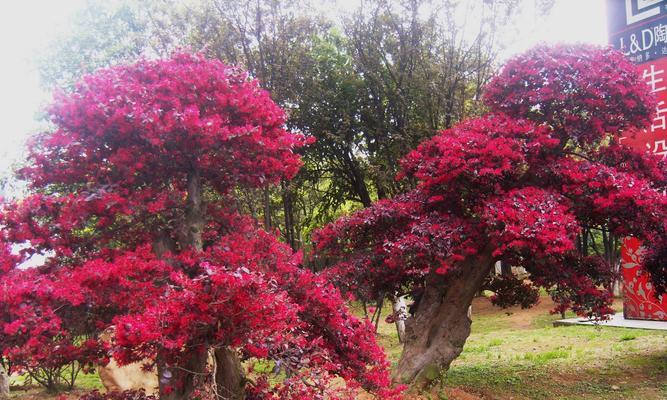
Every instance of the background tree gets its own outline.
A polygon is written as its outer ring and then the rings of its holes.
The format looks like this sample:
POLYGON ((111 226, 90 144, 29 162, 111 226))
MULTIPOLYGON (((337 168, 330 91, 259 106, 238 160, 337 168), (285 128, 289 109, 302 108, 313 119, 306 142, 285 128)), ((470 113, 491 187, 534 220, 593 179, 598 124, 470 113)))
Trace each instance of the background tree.
POLYGON ((474 295, 485 285, 495 260, 525 268, 530 274, 530 283, 511 278, 495 285, 497 292, 494 301, 500 305, 528 304, 537 299, 535 286, 549 289, 557 303, 582 315, 602 317, 610 312, 610 266, 597 255, 586 256, 576 250, 576 236, 584 226, 607 226, 614 235, 636 235, 654 248, 644 264, 659 292, 664 292, 666 271, 664 263, 667 199, 663 193, 667 185, 664 166, 656 158, 619 144, 621 131, 644 128, 649 124, 653 101, 633 65, 616 51, 585 46, 560 46, 552 48, 538 47, 508 62, 486 89, 486 103, 493 113, 460 123, 425 142, 403 159, 401 176, 418 181, 415 189, 343 218, 319 231, 315 238, 320 254, 340 260, 330 275, 348 290, 362 288, 370 293, 411 293, 414 298, 402 355, 394 376, 395 380, 422 386, 436 379, 460 353, 471 328, 467 311, 474 295))
MULTIPOLYGON (((460 119, 479 114, 482 110, 480 99, 481 87, 488 81, 501 46, 496 37, 509 34, 502 29, 519 14, 524 3, 519 1, 501 2, 446 2, 441 4, 418 0, 403 2, 381 0, 364 3, 345 20, 344 27, 347 51, 351 66, 361 83, 358 90, 357 127, 353 142, 340 134, 338 140, 347 144, 350 155, 337 162, 348 171, 358 171, 354 193, 364 207, 368 207, 371 200, 388 198, 415 185, 411 180, 398 181, 392 178, 398 173, 399 160, 420 142, 431 137, 440 129, 447 128, 460 119)), ((389 297, 394 309, 399 309, 400 292, 376 292, 372 298, 365 298, 362 293, 357 292, 358 299, 375 303, 375 318, 377 326, 385 297, 389 297)), ((403 337, 400 320, 392 316, 397 322, 399 337, 403 337)))
MULTIPOLYGON (((312 73, 312 50, 315 42, 329 27, 328 22, 308 12, 309 3, 304 1, 284 2, 273 0, 252 0, 242 1, 217 0, 201 3, 200 23, 196 28, 193 43, 207 52, 211 56, 244 66, 253 76, 260 80, 276 102, 290 112, 298 102, 304 86, 302 80, 312 73)), ((266 228, 277 227, 285 240, 294 250, 300 248, 303 236, 299 230, 301 223, 297 201, 298 182, 281 181, 279 188, 263 187, 260 193, 244 193, 249 209, 262 209, 262 220, 266 228)), ((300 130, 291 121, 290 128, 300 130)))
POLYGON ((357 8, 337 14, 315 1, 288 2, 272 0, 204 0, 185 3, 166 0, 125 0, 115 5, 92 1, 82 13, 73 19, 71 34, 61 38, 45 52, 43 67, 45 82, 72 82, 72 78, 101 66, 130 61, 139 55, 149 56, 166 55, 177 46, 188 46, 227 63, 244 67, 270 91, 273 99, 287 111, 289 128, 317 138, 315 145, 303 150, 304 166, 296 179, 258 188, 243 188, 238 194, 238 206, 264 223, 265 228, 279 229, 284 240, 294 248, 309 248, 310 233, 317 224, 331 221, 343 211, 368 206, 375 199, 391 196, 411 185, 408 181, 398 183, 393 180, 399 160, 420 142, 461 119, 481 112, 480 89, 488 79, 503 43, 513 38, 512 23, 529 3, 536 3, 540 13, 549 10, 549 2, 530 0, 431 3, 424 1, 401 2, 381 0, 363 3, 357 8))
POLYGON ((176 50, 189 44, 192 28, 190 22, 196 9, 186 3, 169 0, 122 0, 111 2, 95 0, 87 0, 79 11, 69 19, 67 31, 56 38, 41 50, 38 59, 39 71, 42 84, 49 90, 66 87, 70 87, 84 75, 101 68, 117 64, 134 62, 143 57, 166 57, 176 50))
POLYGON ((214 393, 227 398, 261 397, 272 393, 281 398, 350 397, 360 386, 389 399, 387 362, 368 325, 350 315, 335 287, 299 266, 300 256, 240 215, 232 205, 236 187, 259 187, 293 177, 302 163, 295 150, 305 145, 303 136, 284 130, 284 113, 245 71, 181 52, 168 60, 146 61, 97 71, 75 84, 71 92, 59 94, 49 113, 54 128, 33 138, 28 164, 19 173, 30 184, 31 196, 3 206, 1 220, 3 245, 28 244, 18 259, 8 251, 0 252, 0 294, 3 325, 2 350, 13 362, 27 359, 61 365, 64 355, 85 353, 78 362, 102 361, 110 353, 122 364, 151 358, 158 372, 161 399, 190 399, 205 387, 207 350, 212 349, 216 360, 214 393), (244 375, 243 361, 267 361, 286 378, 276 383, 256 369, 252 380, 244 375), (26 270, 15 267, 26 258, 39 252, 49 256, 44 266, 26 270), (96 335, 113 324, 116 341, 110 350, 96 335), (336 377, 343 378, 345 385, 329 383, 336 377))

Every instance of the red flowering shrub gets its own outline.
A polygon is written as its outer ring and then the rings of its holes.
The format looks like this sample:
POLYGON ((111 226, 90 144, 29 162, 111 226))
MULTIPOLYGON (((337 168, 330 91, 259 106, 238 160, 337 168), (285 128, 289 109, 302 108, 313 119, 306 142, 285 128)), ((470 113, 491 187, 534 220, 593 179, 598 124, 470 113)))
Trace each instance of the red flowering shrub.
POLYGON ((489 282, 484 286, 495 294, 491 296, 490 300, 494 305, 505 308, 516 305, 520 305, 522 309, 529 308, 539 302, 539 289, 527 282, 512 275, 499 275, 491 277, 489 282))
MULTIPOLYGON (((323 278, 300 268, 300 256, 230 208, 232 189, 239 186, 261 186, 294 176, 301 162, 294 150, 304 144, 303 137, 284 130, 284 114, 245 72, 198 56, 178 54, 167 60, 149 61, 98 71, 79 82, 71 93, 60 94, 50 112, 54 129, 33 138, 28 165, 19 172, 29 183, 32 195, 3 207, 0 217, 3 245, 24 244, 19 257, 12 256, 8 247, 0 248, 0 318, 3 322, 0 350, 24 370, 35 364, 60 366, 74 359, 83 365, 106 362, 111 355, 121 364, 141 360, 158 369, 161 399, 187 399, 210 390, 196 385, 211 371, 206 368, 207 353, 212 350, 219 365, 215 373, 216 390, 237 398, 353 398, 360 387, 388 399, 398 393, 389 388, 388 364, 368 325, 349 314, 338 291, 323 278), (39 252, 48 256, 44 266, 26 271, 14 268, 22 260, 39 252), (99 333, 113 325, 116 335, 110 346, 97 339, 99 333), (268 380, 267 364, 284 377, 268 380), (265 367, 251 369, 258 362, 265 367)), ((125 393, 102 398, 142 398, 140 393, 125 393)))
POLYGON ((598 142, 612 132, 619 132, 626 129, 647 127, 651 120, 646 118, 655 108, 655 101, 647 90, 636 90, 645 87, 645 83, 635 70, 635 66, 621 53, 611 48, 597 48, 591 45, 580 45, 576 46, 562 45, 551 47, 542 45, 534 48, 508 62, 496 78, 491 81, 485 90, 486 103, 493 112, 502 112, 514 118, 524 118, 551 126, 554 130, 554 135, 562 140, 575 142, 580 145, 585 146, 598 142))
POLYGON ((328 272, 345 291, 362 289, 370 299, 382 293, 411 294, 415 301, 406 324, 405 348, 394 378, 402 382, 423 383, 438 375, 432 372, 447 367, 460 352, 471 328, 466 311, 474 295, 488 283, 487 278, 495 261, 523 267, 530 273, 532 283, 502 278, 490 282, 496 293, 493 301, 504 306, 519 304, 525 307, 538 300, 536 286, 549 289, 559 309, 570 308, 582 315, 602 317, 610 312, 611 297, 606 287, 611 281, 611 268, 598 257, 582 257, 575 251, 575 240, 582 227, 605 227, 618 235, 635 235, 653 246, 645 266, 659 292, 666 290, 667 208, 665 164, 648 153, 643 154, 619 143, 620 131, 642 129, 650 123, 653 100, 633 65, 616 51, 588 46, 540 46, 508 62, 487 88, 485 98, 491 113, 483 117, 465 121, 421 144, 402 161, 402 177, 415 179, 417 188, 392 200, 384 200, 324 227, 313 236, 320 256, 338 261, 328 272))

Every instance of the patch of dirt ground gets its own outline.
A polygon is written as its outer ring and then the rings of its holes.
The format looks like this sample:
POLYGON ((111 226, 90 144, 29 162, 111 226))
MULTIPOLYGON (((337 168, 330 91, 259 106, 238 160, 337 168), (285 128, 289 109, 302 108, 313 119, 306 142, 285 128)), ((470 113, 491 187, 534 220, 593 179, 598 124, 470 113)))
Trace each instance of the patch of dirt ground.
MULTIPOLYGON (((555 307, 555 303, 548 297, 542 296, 537 304, 532 307, 524 310, 520 306, 516 306, 505 309, 501 309, 493 305, 489 299, 485 297, 478 297, 473 300, 472 311, 474 315, 484 316, 497 315, 499 312, 508 315, 508 324, 510 328, 519 329, 528 329, 534 326, 535 319, 541 316, 548 315, 555 307)), ((622 300, 616 299, 612 307, 616 310, 622 309, 622 300)))
POLYGON ((448 388, 444 390, 447 395, 447 399, 452 400, 481 400, 481 398, 475 395, 469 393, 459 388, 448 388))

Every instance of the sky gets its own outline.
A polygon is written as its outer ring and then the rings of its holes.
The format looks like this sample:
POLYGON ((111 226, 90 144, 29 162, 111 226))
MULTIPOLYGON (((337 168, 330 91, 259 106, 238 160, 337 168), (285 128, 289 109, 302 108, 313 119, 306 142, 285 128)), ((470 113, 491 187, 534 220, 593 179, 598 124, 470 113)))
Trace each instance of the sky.
MULTIPOLYGON (((37 116, 48 103, 51 95, 40 88, 36 62, 40 53, 54 38, 67 31, 67 20, 85 4, 85 0, 24 0, 20 1, 8 1, 0 3, 0 122, 0 177, 6 176, 12 165, 22 159, 25 138, 40 129, 37 116)), ((526 10, 519 23, 520 39, 511 44, 503 56, 507 57, 525 50, 540 42, 583 42, 606 45, 606 9, 604 0, 555 0, 555 5, 546 19, 537 23, 532 10, 526 10)), ((349 9, 359 0, 337 0, 334 6, 340 9, 349 9)))
POLYGON ((48 45, 54 36, 66 30, 67 19, 84 4, 83 0, 24 0, 0 2, 0 177, 6 176, 11 165, 21 158, 26 137, 38 129, 37 115, 47 103, 50 95, 41 90, 35 61, 41 49, 48 45))

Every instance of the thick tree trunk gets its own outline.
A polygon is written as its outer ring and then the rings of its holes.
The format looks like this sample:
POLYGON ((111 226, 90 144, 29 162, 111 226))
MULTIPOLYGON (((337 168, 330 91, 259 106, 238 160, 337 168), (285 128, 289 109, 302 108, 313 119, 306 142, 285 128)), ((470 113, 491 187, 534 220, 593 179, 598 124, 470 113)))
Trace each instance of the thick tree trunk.
POLYGON ((10 392, 9 377, 2 366, 0 364, 0 400, 9 399, 10 392))
POLYGON ((463 262, 460 266, 460 272, 450 276, 442 276, 433 272, 426 278, 424 292, 417 307, 415 314, 406 321, 406 330, 405 343, 399 364, 394 373, 394 381, 413 385, 417 389, 422 388, 440 377, 442 373, 448 369, 451 363, 461 352, 465 342, 470 333, 471 321, 468 315, 468 310, 474 296, 491 270, 492 262, 491 249, 485 249, 482 253, 463 262))
POLYGON ((201 251, 203 247, 202 235, 205 223, 205 217, 204 219, 205 209, 203 199, 203 187, 200 175, 196 170, 188 174, 187 190, 188 194, 186 204, 184 219, 181 228, 178 233, 178 238, 181 250, 190 249, 201 251))
POLYGON ((158 372, 159 392, 161 400, 188 400, 193 398, 193 393, 199 383, 205 381, 207 356, 206 348, 201 347, 193 349, 189 349, 185 355, 186 359, 182 361, 179 365, 166 365, 159 362, 159 355, 158 358, 158 372))
MULTIPOLYGON (((198 385, 203 385, 206 381, 206 372, 208 349, 204 344, 187 350, 183 359, 178 365, 166 365, 158 360, 158 370, 160 399, 175 400, 189 400, 198 385)), ((201 251, 203 247, 202 235, 205 224, 205 206, 203 198, 203 185, 199 171, 193 170, 188 173, 186 206, 181 226, 177 234, 180 250, 191 249, 201 251)), ((222 349, 215 352, 216 369, 215 378, 215 388, 219 394, 225 394, 220 398, 233 399, 242 399, 244 394, 243 387, 243 372, 241 364, 233 350, 222 349)), ((169 249, 169 244, 163 237, 159 236, 153 245, 158 255, 169 249)))
MULTIPOLYGON (((183 400, 192 398, 192 394, 196 388, 198 378, 202 380, 206 373, 207 348, 202 345, 195 348, 188 348, 183 355, 183 360, 177 365, 167 365, 160 360, 160 356, 158 353, 158 376, 160 399, 175 400, 183 400)), ((188 172, 187 181, 187 196, 184 215, 180 228, 177 233, 178 242, 180 250, 191 249, 201 251, 203 247, 202 236, 204 225, 204 207, 202 195, 203 187, 200 175, 197 170, 188 172)), ((167 250, 174 251, 169 247, 175 247, 164 235, 158 236, 153 246, 156 254, 161 255, 167 250)))
MULTIPOLYGON (((207 348, 203 345, 186 349, 180 362, 176 365, 168 365, 161 361, 162 357, 158 354, 158 377, 160 400, 184 400, 191 399, 194 391, 205 379, 206 373, 207 348)), ((200 175, 197 171, 192 171, 188 174, 187 189, 188 194, 183 218, 180 228, 177 233, 178 243, 181 250, 189 249, 202 250, 203 246, 202 236, 205 220, 202 193, 203 188, 200 175)), ((174 251, 175 244, 170 241, 166 235, 162 234, 157 236, 153 246, 155 252, 160 256, 166 251, 174 251)))
POLYGON ((219 398, 233 400, 241 400, 245 398, 245 393, 244 389, 245 383, 242 366, 237 353, 233 349, 227 348, 221 348, 214 351, 216 367, 215 371, 216 391, 219 398))

